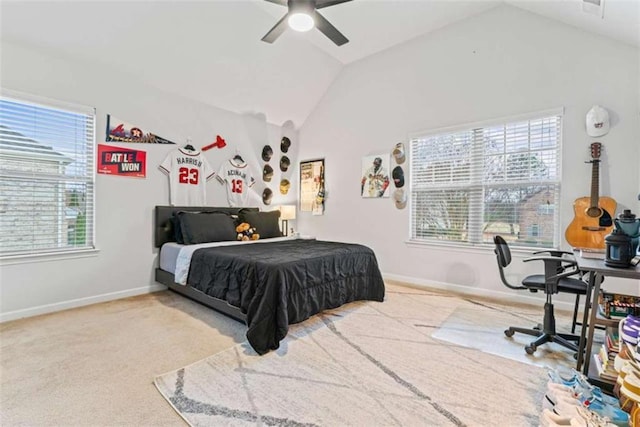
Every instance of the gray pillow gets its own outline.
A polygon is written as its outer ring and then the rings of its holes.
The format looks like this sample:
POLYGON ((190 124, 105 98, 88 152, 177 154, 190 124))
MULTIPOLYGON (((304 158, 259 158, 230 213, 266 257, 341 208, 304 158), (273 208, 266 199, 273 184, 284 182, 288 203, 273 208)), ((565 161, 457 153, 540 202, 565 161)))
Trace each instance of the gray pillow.
POLYGON ((174 212, 171 218, 171 223, 176 243, 183 244, 184 244, 184 240, 182 234, 181 226, 180 221, 178 215, 181 212, 174 212))
POLYGON ((195 213, 182 211, 177 214, 183 238, 184 244, 193 244, 214 242, 236 240, 235 222, 233 218, 228 214, 220 212, 199 212, 195 213))
POLYGON ((255 211, 240 210, 239 215, 239 222, 246 222, 256 229, 256 232, 260 235, 260 239, 278 237, 282 236, 279 225, 280 211, 259 212, 255 211))

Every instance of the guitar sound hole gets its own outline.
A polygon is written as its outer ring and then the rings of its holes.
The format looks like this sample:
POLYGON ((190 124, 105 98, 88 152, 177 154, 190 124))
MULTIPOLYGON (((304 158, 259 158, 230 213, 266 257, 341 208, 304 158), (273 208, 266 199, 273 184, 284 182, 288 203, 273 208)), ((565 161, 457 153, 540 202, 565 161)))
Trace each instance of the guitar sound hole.
POLYGON ((602 214, 602 209, 598 207, 589 207, 586 212, 587 216, 594 218, 599 218, 602 214))

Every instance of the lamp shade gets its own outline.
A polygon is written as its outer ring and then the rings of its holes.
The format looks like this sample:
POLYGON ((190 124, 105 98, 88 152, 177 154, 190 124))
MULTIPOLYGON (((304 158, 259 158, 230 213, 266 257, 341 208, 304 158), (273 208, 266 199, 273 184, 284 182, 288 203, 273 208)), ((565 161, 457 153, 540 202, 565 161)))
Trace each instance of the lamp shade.
POLYGON ((292 220, 296 218, 296 206, 294 205, 283 205, 279 207, 281 214, 280 219, 283 220, 292 220))

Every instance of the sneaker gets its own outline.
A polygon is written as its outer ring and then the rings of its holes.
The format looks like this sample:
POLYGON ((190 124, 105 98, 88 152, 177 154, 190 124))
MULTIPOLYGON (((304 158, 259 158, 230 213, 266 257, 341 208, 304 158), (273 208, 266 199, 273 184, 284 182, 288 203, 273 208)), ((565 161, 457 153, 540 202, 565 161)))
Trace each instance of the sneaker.
POLYGON ((545 408, 542 412, 540 416, 540 426, 543 427, 567 426, 571 426, 571 418, 564 417, 557 414, 550 410, 545 408))
POLYGON ((627 324, 626 319, 620 320, 619 329, 619 336, 621 340, 633 346, 637 345, 638 342, 639 328, 635 326, 627 324))
POLYGON ((555 383, 551 381, 547 381, 547 391, 555 391, 574 394, 574 389, 573 387, 562 384, 555 383))
POLYGON ((633 346, 637 345, 638 341, 638 337, 640 334, 640 319, 633 316, 628 316, 621 320, 618 325, 619 329, 620 347, 623 341, 633 346))
POLYGON ((618 374, 618 376, 616 380, 616 384, 614 386, 613 392, 614 396, 618 397, 619 399, 620 395, 620 390, 622 386, 625 377, 633 371, 633 367, 630 363, 626 362, 627 363, 624 363, 618 374))
POLYGON ((553 410, 559 401, 563 401, 567 404, 579 405, 581 404, 573 393, 570 389, 564 389, 557 387, 551 387, 553 388, 548 388, 543 398, 542 404, 542 408, 545 409, 553 410))
POLYGON ((630 427, 640 427, 640 404, 636 403, 633 404, 630 413, 630 424, 629 422, 630 427))
POLYGON ((559 384, 563 384, 569 386, 574 385, 578 380, 582 374, 574 369, 560 368, 555 369, 547 371, 551 382, 559 384))
POLYGON ((615 424, 611 424, 606 418, 603 418, 592 412, 582 407, 578 406, 568 405, 564 412, 552 411, 544 408, 540 416, 540 425, 544 427, 569 426, 574 427, 616 427, 615 424))
POLYGON ((611 424, 607 418, 604 418, 593 412, 581 406, 579 406, 568 404, 561 400, 554 409, 555 413, 564 418, 568 418, 572 420, 571 426, 579 426, 590 427, 594 426, 603 427, 614 427, 616 424, 611 424))
POLYGON ((636 375, 635 371, 630 371, 624 378, 622 385, 620 389, 620 405, 622 409, 630 413, 633 407, 634 403, 640 403, 640 378, 636 375))
MULTIPOLYGON (((543 409, 556 410, 559 404, 581 407, 585 408, 604 418, 608 418, 613 424, 621 426, 628 426, 629 415, 621 409, 618 402, 614 405, 606 403, 604 400, 614 399, 609 396, 604 399, 587 391, 577 396, 564 390, 555 387, 547 390, 543 399, 543 409)), ((639 386, 638 391, 640 394, 640 380, 636 377, 639 386)))
POLYGON ((617 426, 626 427, 629 423, 629 414, 623 410, 618 406, 609 405, 597 400, 582 400, 583 405, 591 411, 601 416, 609 419, 609 421, 617 426))
POLYGON ((551 382, 565 385, 570 387, 574 387, 579 386, 580 388, 597 389, 600 393, 601 391, 599 388, 594 386, 589 383, 587 377, 583 374, 579 372, 572 368, 557 368, 547 372, 551 382))
POLYGON ((628 362, 629 358, 634 356, 629 355, 626 344, 625 345, 621 345, 621 348, 614 358, 614 370, 619 374, 623 366, 628 362))
POLYGON ((632 326, 634 326, 638 327, 639 330, 640 328, 640 317, 639 317, 632 315, 627 315, 625 318, 625 322, 626 322, 632 326))
MULTIPOLYGON (((553 390, 560 392, 570 393, 573 398, 577 399, 581 396, 587 396, 592 399, 595 398, 609 405, 619 407, 619 403, 618 399, 603 393, 601 389, 583 380, 582 376, 576 376, 573 385, 557 384, 550 380, 547 384, 547 391, 553 390)), ((551 400, 555 400, 552 397, 551 400)))

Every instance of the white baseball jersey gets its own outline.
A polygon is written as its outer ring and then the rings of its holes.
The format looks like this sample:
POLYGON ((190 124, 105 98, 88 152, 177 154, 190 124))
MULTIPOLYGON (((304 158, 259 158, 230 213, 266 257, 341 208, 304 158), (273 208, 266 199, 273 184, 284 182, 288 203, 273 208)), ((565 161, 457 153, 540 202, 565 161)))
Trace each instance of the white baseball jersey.
POLYGON ((170 152, 159 167, 165 173, 169 175, 170 191, 170 204, 176 206, 206 206, 206 182, 213 177, 215 173, 203 155, 199 150, 190 151, 181 147, 170 152))
POLYGON ((363 178, 363 182, 367 181, 366 182, 366 188, 363 188, 363 192, 366 191, 368 192, 368 197, 382 197, 386 191, 389 184, 389 177, 384 167, 380 166, 376 168, 375 166, 371 166, 365 173, 363 178))
POLYGON ((226 184, 227 197, 228 203, 230 207, 245 207, 248 200, 248 195, 249 189, 254 185, 255 180, 246 162, 234 157, 222 163, 216 177, 221 184, 226 184))

